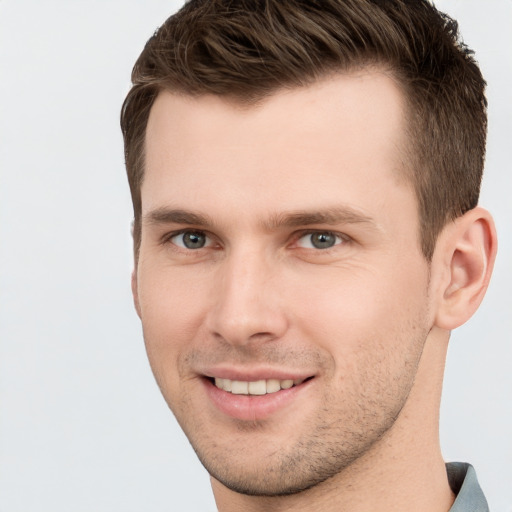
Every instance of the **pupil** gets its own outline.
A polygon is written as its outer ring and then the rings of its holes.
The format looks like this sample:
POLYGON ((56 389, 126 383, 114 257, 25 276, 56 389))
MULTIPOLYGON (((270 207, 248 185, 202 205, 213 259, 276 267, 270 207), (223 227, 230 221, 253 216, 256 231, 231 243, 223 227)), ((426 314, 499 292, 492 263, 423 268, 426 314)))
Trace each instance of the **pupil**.
POLYGON ((315 233, 311 235, 311 241, 313 246, 319 249, 324 249, 329 248, 335 245, 336 238, 333 234, 327 233, 315 233))
POLYGON ((195 249, 202 248, 205 244, 205 235, 198 233, 190 232, 183 235, 183 242, 186 247, 190 249, 195 249))

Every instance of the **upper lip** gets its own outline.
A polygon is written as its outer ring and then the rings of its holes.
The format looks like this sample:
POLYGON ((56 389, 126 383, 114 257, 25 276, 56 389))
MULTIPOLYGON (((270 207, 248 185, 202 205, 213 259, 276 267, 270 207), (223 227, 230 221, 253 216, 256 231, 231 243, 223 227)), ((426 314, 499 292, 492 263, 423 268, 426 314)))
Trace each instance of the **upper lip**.
POLYGON ((206 369, 200 373, 205 376, 211 378, 216 378, 227 379, 235 381, 245 381, 250 382, 273 379, 278 380, 288 380, 301 381, 314 376, 314 372, 309 372, 288 370, 272 368, 239 368, 218 366, 213 368, 206 369))

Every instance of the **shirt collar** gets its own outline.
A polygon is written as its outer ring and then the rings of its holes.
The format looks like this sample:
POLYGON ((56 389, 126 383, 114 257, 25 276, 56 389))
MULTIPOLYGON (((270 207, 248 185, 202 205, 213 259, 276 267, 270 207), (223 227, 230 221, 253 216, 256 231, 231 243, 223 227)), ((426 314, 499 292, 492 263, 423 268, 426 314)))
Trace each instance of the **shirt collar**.
POLYGON ((470 464, 457 462, 447 463, 446 467, 449 483, 456 496, 455 500, 449 512, 489 512, 488 504, 478 482, 475 470, 470 464))

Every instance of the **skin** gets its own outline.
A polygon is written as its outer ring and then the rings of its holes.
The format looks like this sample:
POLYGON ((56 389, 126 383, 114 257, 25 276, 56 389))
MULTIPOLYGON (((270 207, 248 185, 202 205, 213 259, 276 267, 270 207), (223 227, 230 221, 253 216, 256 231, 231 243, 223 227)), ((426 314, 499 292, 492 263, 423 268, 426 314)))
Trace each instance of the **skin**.
POLYGON ((152 109, 147 129, 145 178, 142 187, 142 243, 132 283, 136 307, 142 320, 148 357, 161 391, 210 475, 219 511, 252 510, 449 510, 452 500, 438 441, 438 412, 445 353, 450 329, 465 320, 476 309, 487 284, 496 245, 491 217, 479 209, 448 226, 441 236, 431 265, 422 256, 419 240, 417 205, 412 187, 402 179, 405 162, 405 106, 401 91, 390 77, 374 69, 335 76, 303 89, 280 91, 257 106, 245 107, 213 95, 193 98, 162 91, 152 109), (256 408, 253 417, 241 419, 225 413, 211 399, 208 377, 230 375, 248 381, 273 374, 310 378, 269 415, 256 408), (329 249, 316 248, 311 233, 323 234, 335 242, 329 249), (206 238, 204 247, 187 248, 183 232, 206 238))

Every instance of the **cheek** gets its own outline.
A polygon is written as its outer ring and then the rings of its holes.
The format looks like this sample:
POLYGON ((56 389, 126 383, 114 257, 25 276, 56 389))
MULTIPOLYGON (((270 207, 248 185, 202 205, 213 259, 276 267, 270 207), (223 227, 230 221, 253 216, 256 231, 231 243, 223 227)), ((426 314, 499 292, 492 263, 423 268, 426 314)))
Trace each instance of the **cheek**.
POLYGON ((373 271, 369 269, 353 269, 349 272, 342 270, 321 276, 315 276, 314 285, 295 290, 292 295, 296 306, 295 321, 299 323, 302 331, 307 333, 307 337, 332 354, 337 364, 346 365, 363 352, 374 352, 376 358, 380 357, 378 345, 388 353, 401 350, 418 337, 417 331, 424 332, 428 323, 428 303, 427 292, 428 276, 419 272, 396 271, 391 266, 385 271, 373 271))
POLYGON ((141 268, 139 272, 139 298, 146 349, 151 366, 160 385, 169 380, 178 380, 177 363, 181 355, 200 334, 203 314, 207 307, 205 298, 208 295, 202 280, 192 280, 184 278, 174 271, 159 269, 157 273, 149 269, 141 268))
POLYGON ((428 332, 428 305, 425 279, 415 279, 410 275, 386 279, 381 275, 369 274, 363 279, 363 272, 348 278, 341 275, 308 294, 297 316, 301 319, 300 329, 306 340, 330 355, 331 364, 326 380, 332 383, 326 402, 342 418, 352 418, 355 424, 379 424, 395 417, 403 406, 411 389, 428 332))

